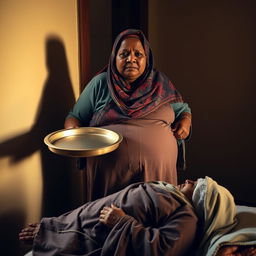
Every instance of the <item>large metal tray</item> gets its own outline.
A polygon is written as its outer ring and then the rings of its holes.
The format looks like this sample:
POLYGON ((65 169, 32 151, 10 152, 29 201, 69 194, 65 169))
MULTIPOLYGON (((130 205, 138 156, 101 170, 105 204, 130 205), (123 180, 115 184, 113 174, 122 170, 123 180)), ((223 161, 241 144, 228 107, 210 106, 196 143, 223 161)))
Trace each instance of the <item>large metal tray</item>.
POLYGON ((80 127, 82 128, 67 129, 59 130, 51 133, 44 138, 44 143, 48 146, 49 150, 57 154, 66 156, 75 157, 88 157, 106 154, 117 149, 123 138, 122 135, 110 130, 102 128, 92 127, 80 127))

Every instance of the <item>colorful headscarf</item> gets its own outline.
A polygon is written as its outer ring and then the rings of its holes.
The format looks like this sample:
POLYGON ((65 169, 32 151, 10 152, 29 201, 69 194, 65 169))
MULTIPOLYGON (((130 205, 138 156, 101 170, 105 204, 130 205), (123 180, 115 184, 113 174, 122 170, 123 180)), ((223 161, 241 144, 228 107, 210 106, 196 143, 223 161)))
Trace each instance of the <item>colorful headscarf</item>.
POLYGON ((107 68, 105 68, 102 72, 107 71, 107 82, 113 102, 108 105, 93 118, 91 125, 101 125, 116 122, 124 119, 139 118, 147 115, 166 103, 183 102, 181 95, 175 88, 167 76, 153 68, 153 55, 149 43, 142 32, 139 30, 129 29, 120 33, 117 37, 113 45, 112 51, 107 68), (139 38, 145 51, 146 57, 146 67, 144 73, 131 85, 118 73, 116 66, 116 55, 123 40, 127 37, 133 35, 139 38))

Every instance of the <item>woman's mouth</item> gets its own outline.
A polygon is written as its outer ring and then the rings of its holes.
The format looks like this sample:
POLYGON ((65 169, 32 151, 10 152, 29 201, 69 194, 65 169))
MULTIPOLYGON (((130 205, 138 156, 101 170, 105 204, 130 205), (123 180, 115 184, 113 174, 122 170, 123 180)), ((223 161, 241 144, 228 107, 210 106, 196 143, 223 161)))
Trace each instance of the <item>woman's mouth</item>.
POLYGON ((138 70, 138 67, 131 66, 127 66, 123 69, 128 70, 138 70))

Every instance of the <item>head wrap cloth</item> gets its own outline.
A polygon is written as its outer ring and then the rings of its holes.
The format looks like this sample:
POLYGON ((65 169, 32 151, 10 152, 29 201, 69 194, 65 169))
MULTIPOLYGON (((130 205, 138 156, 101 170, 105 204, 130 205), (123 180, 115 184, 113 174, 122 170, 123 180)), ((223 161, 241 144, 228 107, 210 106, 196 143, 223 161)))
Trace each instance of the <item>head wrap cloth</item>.
POLYGON ((228 233, 234 228, 237 223, 236 218, 236 206, 233 197, 230 192, 211 178, 206 176, 205 178, 201 178, 197 180, 197 184, 194 190, 192 198, 192 204, 184 194, 175 186, 171 184, 164 182, 153 182, 153 184, 168 191, 172 193, 175 198, 189 205, 193 208, 200 220, 201 226, 200 234, 198 238, 200 239, 199 245, 196 249, 196 255, 201 256, 211 256, 216 255, 217 251, 221 245, 218 242, 228 233), (214 251, 214 254, 211 253, 214 251))
POLYGON ((149 43, 142 32, 139 30, 129 29, 122 32, 116 37, 109 60, 108 66, 99 73, 107 71, 107 81, 109 90, 113 101, 95 115, 90 125, 103 125, 120 121, 120 120, 127 119, 144 117, 166 103, 183 102, 181 95, 175 88, 167 76, 161 72, 153 68, 153 55, 149 43), (134 83, 130 84, 118 73, 116 66, 116 56, 121 44, 125 38, 130 36, 134 36, 140 39, 146 55, 146 67, 144 72, 134 83))
POLYGON ((193 193, 193 203, 198 216, 201 218, 203 224, 202 236, 200 244, 198 250, 197 255, 206 255, 208 249, 214 241, 211 239, 214 237, 221 237, 232 229, 236 223, 236 207, 233 196, 231 194, 228 190, 209 177, 206 176, 205 179, 198 179, 196 187, 193 193))

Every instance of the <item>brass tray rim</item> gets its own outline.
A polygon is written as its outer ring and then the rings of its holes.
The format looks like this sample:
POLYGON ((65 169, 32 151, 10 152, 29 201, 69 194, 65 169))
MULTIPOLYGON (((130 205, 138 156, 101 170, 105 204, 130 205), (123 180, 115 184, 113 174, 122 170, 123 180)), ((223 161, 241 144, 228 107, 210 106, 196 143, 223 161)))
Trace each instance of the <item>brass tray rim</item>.
POLYGON ((110 152, 113 151, 118 148, 123 139, 123 137, 120 133, 113 131, 109 129, 97 127, 78 127, 80 128, 63 129, 55 131, 49 134, 44 138, 44 142, 52 152, 61 155, 75 157, 86 157, 102 155, 110 152), (62 147, 55 146, 53 143, 57 140, 63 138, 73 135, 85 134, 83 133, 86 132, 84 131, 93 133, 93 131, 100 131, 103 135, 105 134, 112 133, 116 135, 118 139, 115 143, 111 144, 108 146, 96 148, 84 149, 73 149, 62 147), (58 138, 54 140, 54 137, 62 133, 67 136, 58 137, 58 138))

